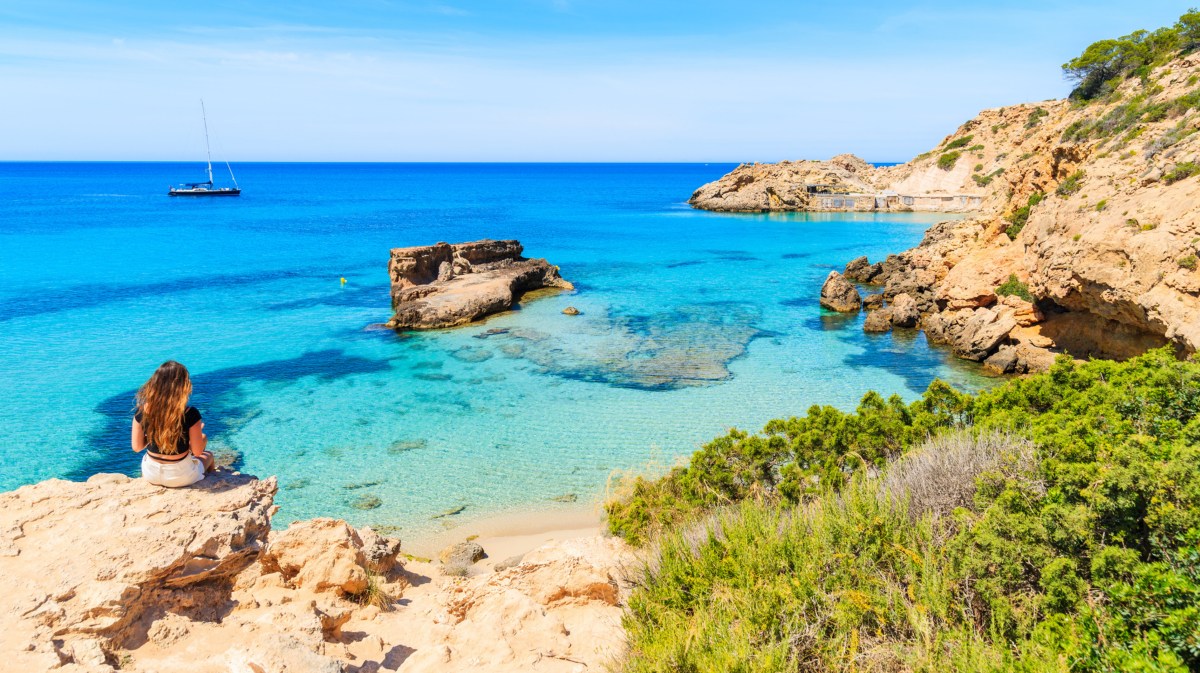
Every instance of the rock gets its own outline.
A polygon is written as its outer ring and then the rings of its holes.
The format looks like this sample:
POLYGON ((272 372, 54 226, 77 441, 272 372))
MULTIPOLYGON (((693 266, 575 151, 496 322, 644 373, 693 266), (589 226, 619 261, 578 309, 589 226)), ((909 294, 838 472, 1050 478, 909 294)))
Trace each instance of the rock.
MULTIPOLYGON (((875 191, 873 182, 876 172, 875 167, 852 155, 840 155, 829 161, 815 161, 783 162, 776 164, 743 164, 718 180, 704 185, 695 191, 688 202, 694 207, 708 210, 737 212, 785 211, 827 209, 822 206, 821 195, 809 191, 808 184, 821 185, 826 191, 849 192, 875 191)), ((855 202, 864 209, 874 209, 874 199, 864 197, 855 202)), ((844 209, 845 198, 839 198, 843 205, 836 209, 844 209)))
POLYGON ((918 310, 916 301, 910 296, 906 294, 899 294, 894 297, 890 306, 890 317, 893 325, 905 328, 911 328, 916 327, 920 319, 920 313, 918 310))
POLYGON ((1016 371, 1018 363, 1017 351, 1015 346, 1003 346, 998 350, 983 361, 984 369, 997 374, 1009 374, 1016 371))
POLYGON ((401 540, 391 537, 386 537, 369 527, 359 529, 359 535, 362 542, 362 548, 367 568, 376 571, 387 572, 395 565, 401 549, 401 540))
POLYGON ((853 281, 863 283, 872 283, 882 272, 883 268, 881 263, 870 264, 866 256, 862 256, 852 260, 846 265, 843 275, 847 278, 853 281))
POLYGON ((569 307, 564 308, 562 312, 563 314, 571 316, 575 316, 580 315, 580 311, 576 308, 572 306, 567 306, 569 307))
POLYGON ((953 339, 954 354, 960 357, 980 362, 995 351, 1017 325, 1010 311, 997 312, 986 308, 978 308, 963 326, 962 331, 953 339))
POLYGON ((882 307, 884 304, 884 295, 881 293, 876 293, 872 294, 869 294, 863 297, 863 307, 867 309, 874 309, 882 307))
POLYGON ((558 268, 541 259, 522 258, 523 246, 516 240, 496 241, 482 240, 458 244, 439 243, 435 245, 392 249, 389 263, 393 316, 387 325, 394 329, 432 329, 460 326, 494 313, 510 309, 523 293, 546 287, 573 289, 572 285, 559 276, 558 268))
POLYGON ((439 559, 445 566, 467 567, 487 557, 483 547, 474 541, 464 541, 449 546, 439 553, 439 559))
POLYGON ((890 308, 881 308, 869 312, 863 324, 863 329, 865 332, 878 333, 889 332, 892 328, 892 313, 890 308))
POLYGON ((271 535, 270 542, 262 560, 266 572, 279 572, 286 583, 293 588, 303 588, 318 594, 332 592, 342 596, 360 594, 367 589, 368 581, 363 541, 357 532, 344 521, 324 518, 295 523, 286 530, 271 535))
POLYGON ((831 271, 821 289, 820 305, 831 310, 842 312, 852 312, 860 309, 862 301, 857 288, 836 271, 831 271))
POLYGON ((523 561, 524 554, 519 554, 510 557, 500 562, 496 563, 493 567, 494 571, 499 572, 518 565, 523 561))
POLYGON ((1044 316, 1040 310, 1033 304, 1019 297, 1013 295, 999 296, 999 304, 1013 309, 1013 317, 1017 324, 1023 327, 1028 327, 1041 322, 1044 320, 1044 316))
POLYGON ((5 578, 0 600, 0 651, 5 655, 4 667, 13 670, 45 670, 73 663, 91 670, 101 670, 97 652, 114 650, 118 643, 144 638, 156 616, 170 612, 192 613, 218 609, 228 595, 233 577, 255 561, 266 539, 276 482, 218 471, 190 488, 166 489, 120 475, 97 475, 85 483, 50 480, 0 495, 0 577, 5 578), (27 643, 43 644, 26 650, 27 643), (51 667, 47 655, 56 655, 51 667))

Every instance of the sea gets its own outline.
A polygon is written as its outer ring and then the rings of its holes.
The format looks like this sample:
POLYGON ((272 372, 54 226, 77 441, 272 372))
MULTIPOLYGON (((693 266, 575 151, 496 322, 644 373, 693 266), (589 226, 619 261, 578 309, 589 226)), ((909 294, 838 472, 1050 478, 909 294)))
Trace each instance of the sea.
POLYGON ((99 472, 139 473, 129 442, 134 393, 162 361, 175 359, 189 367, 212 450, 237 470, 279 480, 277 523, 328 515, 418 538, 494 514, 595 506, 624 476, 659 473, 733 427, 756 432, 771 418, 802 415, 815 403, 851 410, 869 389, 913 400, 936 377, 973 391, 991 380, 913 331, 865 335, 860 314, 837 315, 818 308, 819 289, 826 275, 860 254, 876 260, 915 245, 941 214, 722 214, 693 210, 686 202, 693 190, 735 168, 732 164, 502 164, 250 163, 233 165, 244 194, 236 198, 168 198, 168 184, 201 178, 204 166, 191 163, 7 163, 0 172, 0 491, 51 478, 81 480, 99 472), (534 292, 513 311, 455 330, 400 334, 380 326, 390 317, 387 266, 389 248, 480 239, 520 239, 528 256, 548 258, 576 288, 573 292, 534 292))

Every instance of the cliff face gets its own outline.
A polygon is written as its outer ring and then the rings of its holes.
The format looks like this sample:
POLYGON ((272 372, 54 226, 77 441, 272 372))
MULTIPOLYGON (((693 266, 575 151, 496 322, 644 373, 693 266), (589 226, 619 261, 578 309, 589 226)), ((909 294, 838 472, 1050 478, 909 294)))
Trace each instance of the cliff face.
MULTIPOLYGON (((1130 78, 1110 97, 1088 103, 1053 101, 985 110, 944 139, 937 148, 903 165, 857 173, 863 187, 929 200, 960 193, 978 198, 971 218, 934 225, 917 248, 889 257, 871 282, 883 285, 888 300, 905 293, 917 301, 929 337, 954 344, 958 352, 1007 372, 1045 368, 1049 352, 1067 352, 1075 356, 1128 357, 1154 346, 1174 343, 1182 354, 1200 349, 1200 176, 1200 56, 1193 54, 1153 70, 1146 79, 1130 78), (993 345, 972 344, 970 323, 1005 332, 993 345), (996 290, 1014 276, 1007 299, 1002 304, 996 290), (1027 292, 1032 304, 1016 299, 1027 292)), ((728 191, 750 172, 743 167, 697 192, 692 204, 705 208, 715 205, 720 184, 724 202, 734 202, 728 191)), ((761 210, 807 209, 804 205, 777 207, 760 199, 761 210)), ((773 192, 795 191, 800 187, 772 184, 773 192)), ((754 173, 779 177, 781 173, 760 167, 754 173)))

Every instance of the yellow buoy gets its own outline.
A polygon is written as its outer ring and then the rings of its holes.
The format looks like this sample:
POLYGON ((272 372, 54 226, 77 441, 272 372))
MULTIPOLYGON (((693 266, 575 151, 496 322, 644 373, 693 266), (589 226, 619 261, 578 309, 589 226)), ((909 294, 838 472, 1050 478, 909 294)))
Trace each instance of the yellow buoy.
POLYGON ((347 280, 343 277, 340 278, 340 283, 341 285, 345 285, 347 281, 345 281, 347 280))

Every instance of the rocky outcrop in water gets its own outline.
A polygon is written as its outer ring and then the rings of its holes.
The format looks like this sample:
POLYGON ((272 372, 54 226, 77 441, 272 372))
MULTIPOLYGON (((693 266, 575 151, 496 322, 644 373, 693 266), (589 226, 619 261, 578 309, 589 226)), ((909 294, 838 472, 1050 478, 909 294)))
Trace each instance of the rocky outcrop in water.
POLYGON ((827 277, 821 289, 819 302, 822 307, 839 312, 850 312, 860 310, 862 303, 862 299, 856 287, 848 281, 837 271, 831 271, 827 277))
POLYGON ((721 179, 705 185, 696 190, 689 201, 695 207, 709 210, 732 212, 795 211, 820 209, 820 197, 816 189, 810 191, 809 185, 817 186, 822 191, 861 192, 874 190, 875 167, 852 154, 842 154, 828 161, 786 161, 775 164, 743 164, 721 179))
POLYGON ((545 288, 573 289, 572 285, 560 276, 558 268, 541 259, 522 258, 523 246, 516 240, 495 241, 482 240, 458 244, 438 243, 434 245, 392 249, 388 268, 391 286, 393 316, 387 325, 394 329, 433 329, 461 326, 495 313, 510 309, 525 292, 545 288))
POLYGON ((557 543, 529 552, 505 570, 464 579, 440 577, 431 563, 398 561, 400 541, 329 518, 299 522, 282 531, 269 530, 276 482, 220 471, 190 488, 167 489, 121 475, 101 474, 84 483, 52 480, 0 495, 0 653, 3 670, 114 673, 118 670, 169 673, 408 671, 576 671, 579 666, 599 668, 623 649, 620 602, 628 589, 621 578, 630 553, 618 539, 585 538, 557 543))

